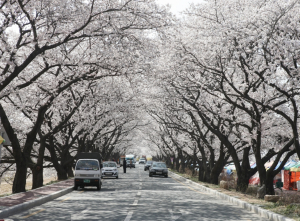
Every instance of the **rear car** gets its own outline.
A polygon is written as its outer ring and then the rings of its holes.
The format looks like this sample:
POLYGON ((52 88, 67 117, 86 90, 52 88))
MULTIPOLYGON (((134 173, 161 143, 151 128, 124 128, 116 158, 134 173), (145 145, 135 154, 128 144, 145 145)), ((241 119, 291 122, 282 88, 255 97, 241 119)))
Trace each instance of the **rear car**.
POLYGON ((150 170, 149 169, 151 166, 153 162, 154 161, 147 161, 145 165, 144 166, 144 171, 150 170))
POLYGON ((118 171, 116 162, 112 161, 105 161, 107 162, 103 162, 102 174, 102 178, 109 177, 113 177, 117 179, 118 179, 118 171))
POLYGON ((126 167, 130 167, 135 168, 135 162, 134 164, 133 160, 127 160, 126 163, 126 167))
POLYGON ((139 160, 139 164, 145 164, 146 163, 146 159, 144 158, 142 158, 139 160))
POLYGON ((154 162, 149 169, 149 177, 151 177, 155 175, 164 176, 164 177, 168 177, 168 169, 165 163, 163 162, 154 162))

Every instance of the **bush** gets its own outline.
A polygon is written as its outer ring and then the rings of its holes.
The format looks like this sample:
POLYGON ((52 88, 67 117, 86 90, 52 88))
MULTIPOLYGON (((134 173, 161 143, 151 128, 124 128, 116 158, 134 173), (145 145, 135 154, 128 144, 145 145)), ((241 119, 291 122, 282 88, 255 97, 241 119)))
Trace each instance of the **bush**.
POLYGON ((251 186, 249 185, 246 191, 246 194, 254 196, 256 196, 257 192, 259 187, 257 186, 251 186))
POLYGON ((277 195, 280 195, 281 196, 280 201, 279 199, 278 204, 282 205, 286 205, 295 206, 293 205, 299 206, 300 209, 300 194, 299 196, 295 190, 295 194, 294 192, 282 192, 277 195))

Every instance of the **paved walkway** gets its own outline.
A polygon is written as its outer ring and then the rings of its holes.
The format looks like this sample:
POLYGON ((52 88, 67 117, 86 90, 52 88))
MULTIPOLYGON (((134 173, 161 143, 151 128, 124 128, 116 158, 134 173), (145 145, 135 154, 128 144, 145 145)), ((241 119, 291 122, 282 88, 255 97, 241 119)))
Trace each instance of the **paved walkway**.
POLYGON ((24 203, 34 202, 34 201, 38 202, 41 198, 44 198, 50 195, 52 195, 59 192, 63 190, 72 188, 74 185, 74 179, 69 179, 65 181, 63 181, 49 185, 44 186, 36 189, 25 192, 14 194, 4 197, 0 197, 0 221, 1 221, 1 213, 5 210, 9 210, 10 208, 14 208, 24 203))

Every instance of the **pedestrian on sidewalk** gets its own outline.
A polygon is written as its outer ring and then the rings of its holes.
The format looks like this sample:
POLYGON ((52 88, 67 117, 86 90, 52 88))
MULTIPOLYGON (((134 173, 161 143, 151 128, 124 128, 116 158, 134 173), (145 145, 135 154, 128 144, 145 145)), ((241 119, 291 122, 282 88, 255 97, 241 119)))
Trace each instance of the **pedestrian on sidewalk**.
POLYGON ((123 172, 126 173, 126 160, 124 158, 123 163, 123 172))

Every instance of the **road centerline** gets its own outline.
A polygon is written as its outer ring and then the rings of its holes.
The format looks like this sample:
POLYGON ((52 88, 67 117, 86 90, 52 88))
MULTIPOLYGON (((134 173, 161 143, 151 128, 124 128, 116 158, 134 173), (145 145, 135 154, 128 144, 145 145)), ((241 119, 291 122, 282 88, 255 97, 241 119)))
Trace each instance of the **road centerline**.
POLYGON ((45 210, 46 209, 41 209, 41 210, 34 212, 26 216, 22 217, 22 219, 25 219, 37 214, 45 210))

